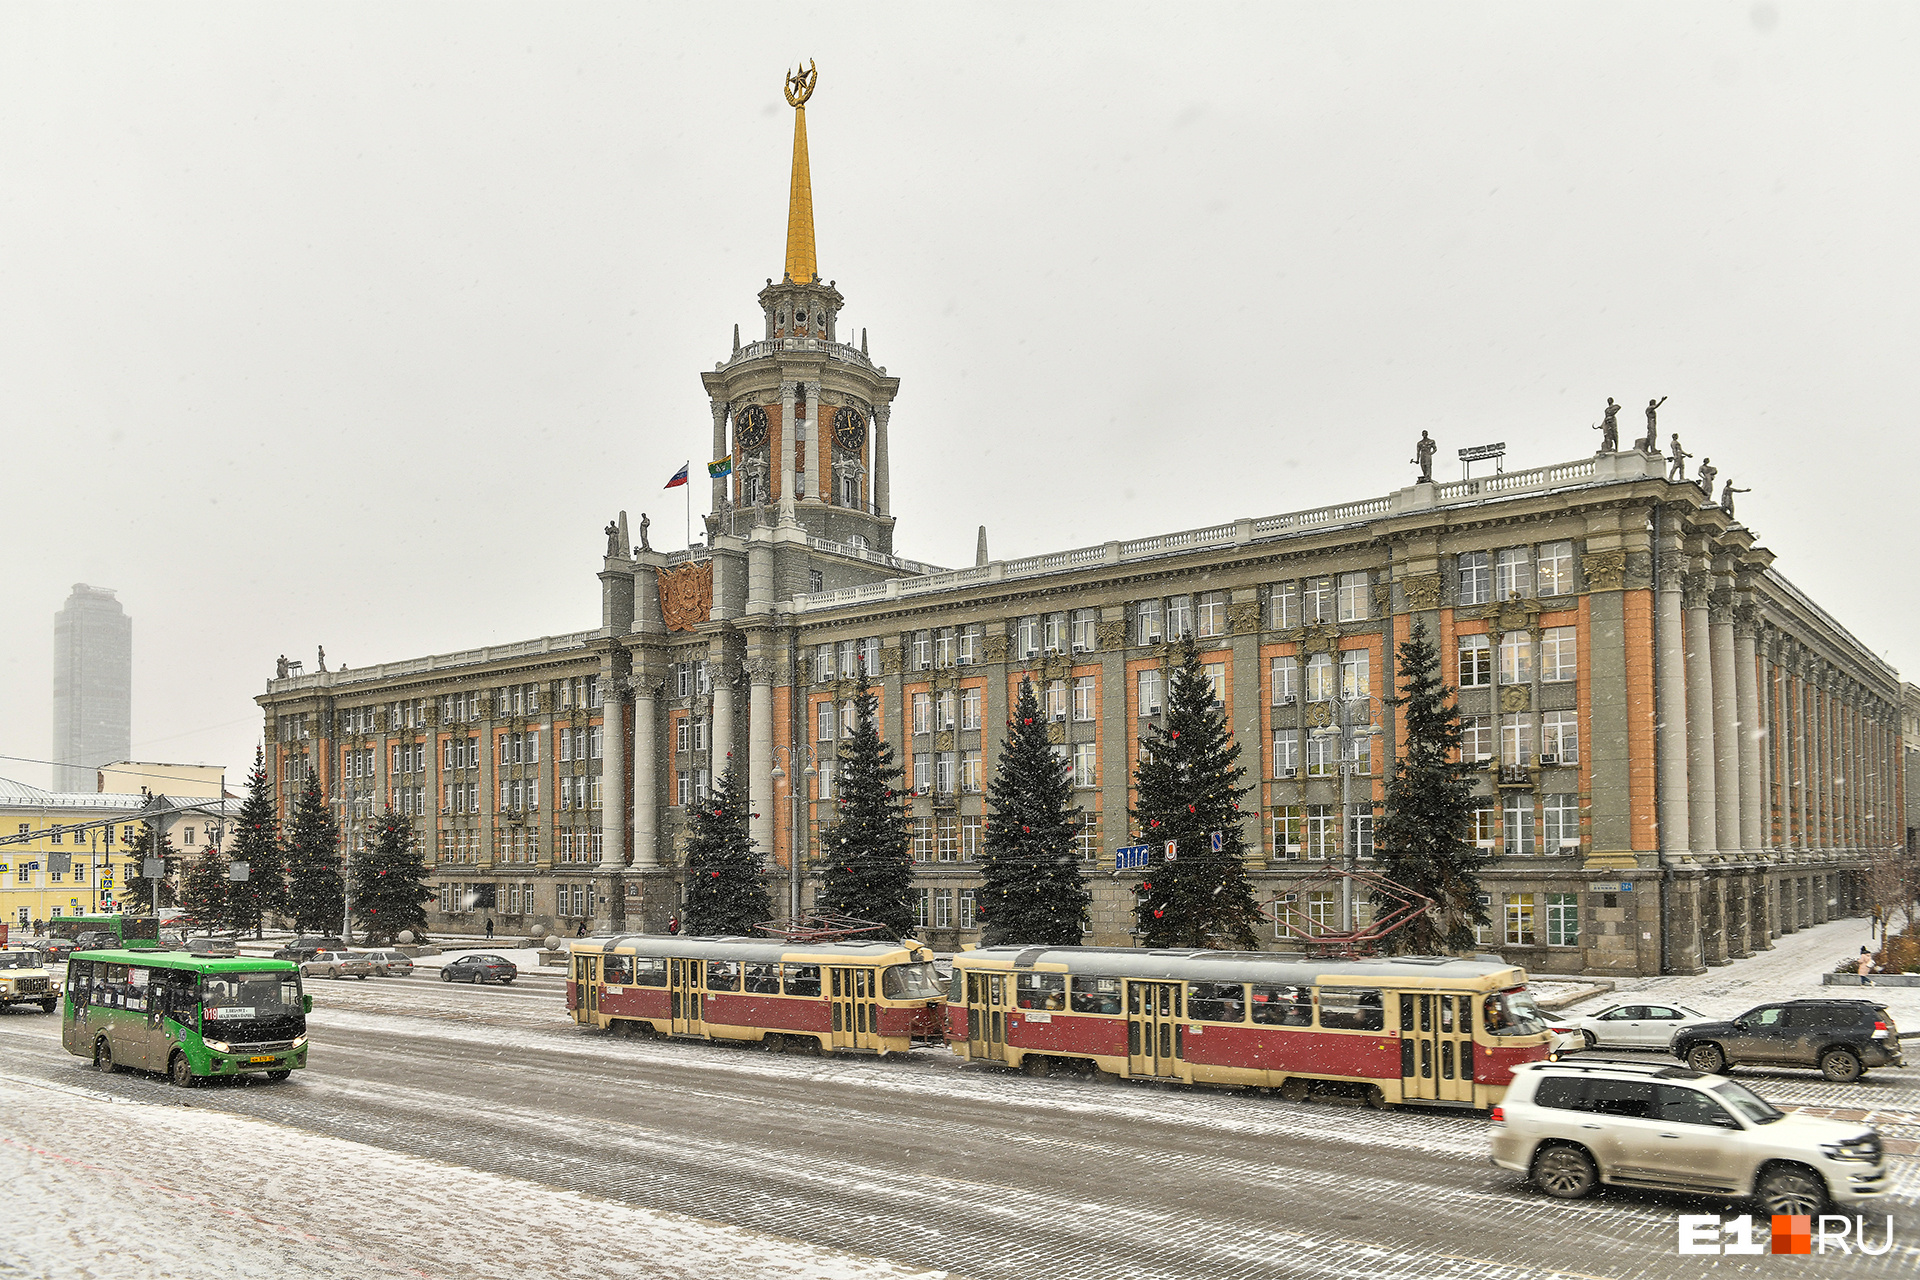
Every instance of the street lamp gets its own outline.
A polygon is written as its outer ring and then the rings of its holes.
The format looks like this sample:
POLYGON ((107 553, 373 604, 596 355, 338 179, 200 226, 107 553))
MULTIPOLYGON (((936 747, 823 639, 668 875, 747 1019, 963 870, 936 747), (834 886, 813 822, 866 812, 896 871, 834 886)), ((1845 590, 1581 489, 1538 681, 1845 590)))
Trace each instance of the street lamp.
MULTIPOLYGON (((801 835, 802 787, 790 784, 788 788, 792 820, 789 856, 789 921, 798 921, 801 914, 802 882, 801 861, 802 844, 801 835)), ((796 751, 802 768, 802 776, 808 779, 817 778, 818 771, 813 761, 813 750, 810 746, 774 745, 773 751, 786 751, 789 764, 793 763, 796 751)), ((770 775, 777 782, 788 778, 788 771, 783 769, 777 759, 770 775)))
POLYGON ((1351 781, 1355 764, 1353 742, 1358 737, 1375 738, 1382 734, 1381 726, 1373 722, 1371 704, 1367 710, 1367 722, 1362 726, 1352 725, 1349 708, 1352 703, 1381 703, 1384 712, 1384 701, 1373 694, 1353 693, 1341 695, 1338 724, 1311 730, 1309 736, 1324 739, 1337 737, 1339 741, 1339 765, 1342 782, 1341 831, 1342 869, 1341 932, 1351 934, 1354 929, 1353 875, 1356 869, 1356 852, 1352 835, 1351 781))

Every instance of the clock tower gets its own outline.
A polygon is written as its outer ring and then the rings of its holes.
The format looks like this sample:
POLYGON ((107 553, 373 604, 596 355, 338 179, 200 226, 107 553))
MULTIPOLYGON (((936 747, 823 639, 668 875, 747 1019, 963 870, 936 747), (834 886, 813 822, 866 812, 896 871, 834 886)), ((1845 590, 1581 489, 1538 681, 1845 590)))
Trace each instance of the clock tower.
POLYGON ((864 334, 858 345, 841 340, 838 323, 844 300, 834 283, 818 273, 806 128, 806 106, 818 78, 812 63, 787 78, 786 94, 795 116, 786 254, 781 279, 769 279, 757 297, 763 314, 763 338, 742 345, 736 336, 732 355, 702 377, 711 401, 714 458, 733 457, 732 476, 713 479, 712 504, 720 532, 742 535, 759 525, 799 526, 809 535, 858 549, 892 554, 894 521, 890 510, 887 434, 891 405, 900 384, 868 358, 864 334))

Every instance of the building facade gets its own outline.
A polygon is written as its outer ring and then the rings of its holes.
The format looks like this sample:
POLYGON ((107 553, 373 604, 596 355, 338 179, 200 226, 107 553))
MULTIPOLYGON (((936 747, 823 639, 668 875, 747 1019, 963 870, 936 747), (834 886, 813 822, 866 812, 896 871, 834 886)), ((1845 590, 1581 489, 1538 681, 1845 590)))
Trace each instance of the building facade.
POLYGON ((77 584, 54 620, 53 747, 54 791, 83 794, 95 788, 94 770, 110 761, 123 760, 130 754, 132 626, 113 590, 77 584))
POLYGON ((1763 949, 1778 934, 1864 908, 1868 866, 1905 842, 1901 684, 1896 674, 1779 573, 1751 530, 1652 450, 1606 451, 1547 467, 1452 483, 1418 482, 1369 498, 951 571, 896 555, 886 436, 899 381, 836 333, 841 293, 815 271, 799 103, 786 272, 760 292, 764 334, 701 376, 711 398, 714 457, 733 459, 732 474, 715 479, 705 544, 668 555, 630 544, 624 515, 608 526, 599 627, 518 644, 273 680, 260 700, 284 813, 302 780, 316 774, 354 842, 385 804, 414 819, 441 886, 433 927, 470 928, 485 914, 509 930, 661 928, 678 909, 688 810, 729 764, 745 772, 756 839, 791 910, 811 903, 820 826, 830 819, 835 758, 866 674, 912 793, 917 912, 934 947, 978 941, 973 905, 987 785, 1020 681, 1034 681, 1084 813, 1081 849, 1095 894, 1086 940, 1129 944, 1134 879, 1114 870, 1114 848, 1129 843, 1129 780, 1143 730, 1160 712, 1175 650, 1193 636, 1254 785, 1244 831, 1258 895, 1328 919, 1337 908, 1327 872, 1370 863, 1373 816, 1396 751, 1396 650, 1418 623, 1438 645, 1479 773, 1476 839, 1490 854, 1482 945, 1534 971, 1625 975, 1694 970, 1763 949))

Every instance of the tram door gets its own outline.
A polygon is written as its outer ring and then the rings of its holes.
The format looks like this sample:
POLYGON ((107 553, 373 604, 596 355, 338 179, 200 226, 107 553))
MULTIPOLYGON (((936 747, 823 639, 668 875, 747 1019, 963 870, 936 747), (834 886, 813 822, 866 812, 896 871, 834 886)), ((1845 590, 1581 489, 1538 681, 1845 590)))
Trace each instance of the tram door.
POLYGON ((1468 1102, 1473 1101, 1473 996, 1465 993, 1402 993, 1398 996, 1404 1098, 1468 1102))
POLYGON ((574 980, 573 1005, 576 1022, 592 1026, 598 1008, 600 955, 579 954, 574 957, 574 980))
POLYGON ((832 1046, 850 1048, 869 1047, 868 1035, 877 1031, 876 982, 874 969, 833 967, 830 971, 830 982, 832 1046))
POLYGON ((1006 1057, 1005 1042, 1005 1023, 1008 1004, 1008 975, 1002 974, 967 972, 967 995, 969 1058, 977 1060, 1004 1061, 1006 1057))
POLYGON ((1179 1076, 1183 1050, 1183 1038, 1180 1023, 1183 1013, 1182 984, 1177 982, 1146 982, 1129 980, 1127 984, 1129 1071, 1132 1076, 1179 1076))
POLYGON ((669 959, 669 984, 671 996, 672 1031, 676 1034, 704 1035, 701 1005, 702 961, 690 959, 669 959))

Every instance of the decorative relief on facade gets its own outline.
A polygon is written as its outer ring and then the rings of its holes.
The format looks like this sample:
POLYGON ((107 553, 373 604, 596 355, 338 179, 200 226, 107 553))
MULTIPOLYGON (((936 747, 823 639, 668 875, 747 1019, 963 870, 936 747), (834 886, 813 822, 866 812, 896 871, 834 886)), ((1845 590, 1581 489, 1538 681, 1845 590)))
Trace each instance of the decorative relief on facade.
POLYGON ((1401 589, 1409 610, 1434 610, 1440 607, 1442 583, 1438 573, 1409 576, 1401 580, 1401 589))
POLYGON ((1651 553, 1639 551, 1628 553, 1624 583, 1625 588, 1631 590, 1644 590, 1651 587, 1653 579, 1651 553))
POLYGON ((1104 620, 1096 623, 1096 634, 1098 647, 1103 651, 1123 649, 1126 642, 1127 628, 1124 620, 1104 620))
POLYGON ((880 674, 884 676, 896 676, 902 673, 904 662, 903 651, 898 645, 882 647, 881 654, 880 674))
POLYGON ((1506 713, 1521 713, 1531 709, 1531 686, 1522 684, 1504 686, 1500 693, 1500 709, 1506 713))
POLYGON ((1332 652, 1337 651, 1340 634, 1338 627, 1329 623, 1305 628, 1299 632, 1299 644, 1303 653, 1332 652))
POLYGON ((834 694, 837 699, 844 700, 858 697, 864 692, 865 686, 861 680, 855 677, 842 677, 833 682, 832 686, 834 694))
POLYGON ((1709 594, 1709 607, 1717 618, 1729 614, 1733 605, 1733 591, 1727 587, 1718 587, 1709 594))
POLYGON ((1047 727, 1047 739, 1050 744, 1063 744, 1066 739, 1066 724, 1058 722, 1051 722, 1047 727))
POLYGON ((1047 655, 1041 661, 1038 674, 1048 681, 1067 679, 1071 673, 1072 663, 1070 657, 1064 654, 1055 653, 1047 655))
POLYGON ((656 574, 663 618, 667 631, 690 631, 708 619, 712 606, 712 560, 673 569, 662 569, 656 574))
POLYGON ((934 746, 935 751, 948 752, 955 750, 955 734, 951 731, 944 731, 935 735, 934 746))
POLYGON ((1711 575, 1704 571, 1686 572, 1683 578, 1684 604, 1687 609, 1704 608, 1710 605, 1711 575))
POLYGON ((1611 591, 1624 589, 1628 555, 1624 549, 1612 549, 1588 553, 1582 557, 1581 568, 1591 591, 1611 591))
POLYGON ((957 687, 958 677, 957 669, 951 667, 944 667, 933 670, 931 678, 931 685, 934 690, 939 691, 949 690, 957 687))
MULTIPOLYGON (((1228 611, 1231 631, 1236 635, 1246 635, 1258 633, 1263 611, 1259 600, 1250 600, 1231 604, 1228 611)), ((1120 630, 1122 640, 1124 637, 1124 623, 1114 623, 1120 630)))
POLYGON ((1005 663, 1010 641, 1004 632, 990 632, 982 637, 982 655, 986 663, 1005 663))
POLYGON ((1331 702, 1317 701, 1308 704, 1304 718, 1308 726, 1316 728, 1323 728, 1331 725, 1333 719, 1331 702))
POLYGON ((1487 623, 1490 636, 1497 645, 1499 636, 1509 631, 1524 630, 1537 633, 1539 616, 1542 611, 1542 605, 1537 599, 1523 598, 1512 598, 1507 601, 1488 605, 1482 614, 1487 623))

